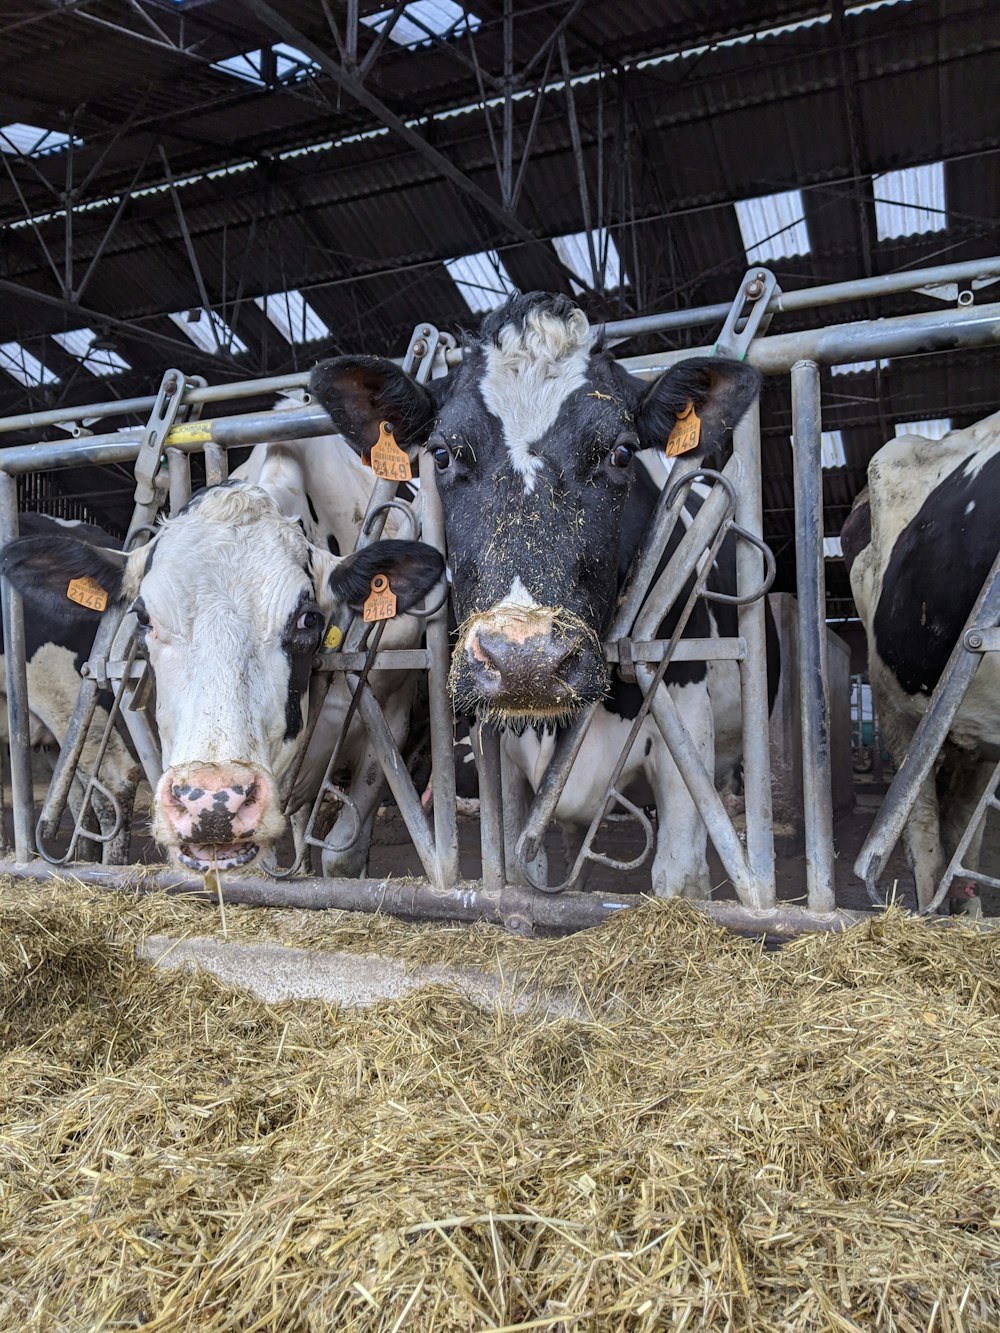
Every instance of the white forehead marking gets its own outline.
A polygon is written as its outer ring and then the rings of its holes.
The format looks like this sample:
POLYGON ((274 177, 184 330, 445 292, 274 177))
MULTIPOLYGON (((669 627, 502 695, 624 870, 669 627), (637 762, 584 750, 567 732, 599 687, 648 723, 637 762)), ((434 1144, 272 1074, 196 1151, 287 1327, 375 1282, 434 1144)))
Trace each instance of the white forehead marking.
POLYGON ((540 605, 526 589, 519 576, 515 576, 514 580, 509 591, 504 597, 501 604, 507 606, 511 605, 524 607, 529 609, 536 608, 540 605))
POLYGON ((539 309, 528 314, 523 330, 509 323, 501 329, 497 343, 485 345, 486 371, 480 386, 486 408, 500 419, 512 467, 522 478, 526 494, 531 494, 543 459, 531 454, 531 448, 553 425, 566 398, 585 383, 591 342, 590 328, 584 312, 576 310, 566 320, 539 309))

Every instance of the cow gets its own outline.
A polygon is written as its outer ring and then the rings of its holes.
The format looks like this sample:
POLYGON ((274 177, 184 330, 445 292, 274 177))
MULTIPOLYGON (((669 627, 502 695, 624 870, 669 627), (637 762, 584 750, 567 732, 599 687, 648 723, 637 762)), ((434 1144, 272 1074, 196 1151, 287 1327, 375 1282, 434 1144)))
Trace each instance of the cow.
POLYGON ((154 793, 153 836, 178 862, 199 872, 248 866, 285 828, 278 790, 303 741, 313 659, 330 619, 342 605, 361 610, 376 575, 387 575, 401 615, 418 603, 443 576, 443 559, 433 548, 413 541, 382 541, 343 559, 309 541, 298 519, 285 516, 269 491, 244 479, 234 479, 196 494, 180 513, 162 523, 148 544, 126 558, 66 537, 41 543, 28 538, 9 543, 0 556, 0 570, 20 589, 32 585, 36 599, 53 614, 60 610, 69 578, 89 577, 134 613, 154 679, 163 773, 154 793))
MULTIPOLYGON (((413 452, 424 446, 433 458, 444 515, 458 631, 450 679, 456 710, 501 725, 510 780, 504 791, 509 854, 528 802, 543 778, 560 727, 593 702, 600 703, 555 814, 559 823, 589 824, 604 794, 606 778, 641 704, 640 690, 607 668, 600 642, 660 492, 652 472, 634 464, 643 451, 659 452, 690 405, 700 421, 700 439, 688 458, 706 459, 718 451, 759 390, 760 375, 749 365, 720 357, 689 358, 647 384, 629 375, 596 341, 584 313, 569 297, 537 292, 512 297, 464 341, 462 363, 445 378, 420 385, 385 358, 339 357, 316 366, 309 387, 356 451, 372 447, 381 419, 392 421, 396 441, 413 452)), ((659 816, 651 885, 658 895, 706 896, 709 890, 705 825, 654 723, 646 718, 620 782, 652 795, 659 816)), ((733 662, 672 664, 665 679, 709 771, 727 775, 739 760, 739 674, 733 662)), ((734 613, 699 601, 685 633, 701 636, 733 631, 734 613)), ((736 557, 729 542, 709 576, 711 585, 732 587, 736 557)), ((676 622, 674 612, 659 629, 665 635, 676 622)), ((544 872, 539 858, 530 877, 544 872)))
MULTIPOLYGON (((938 441, 912 435, 896 437, 876 453, 869 465, 867 490, 859 496, 842 532, 842 543, 855 602, 867 635, 870 681, 875 706, 893 762, 900 765, 1000 547, 1000 411, 967 428, 951 432, 938 441)), ((989 652, 983 658, 945 742, 936 767, 921 789, 903 833, 904 846, 913 872, 919 908, 928 906, 1000 754, 1000 662, 989 652)), ((951 886, 948 907, 976 914, 981 909, 973 888, 966 883, 951 886)), ((982 829, 965 856, 969 869, 977 869, 982 829)))
MULTIPOLYGON (((31 581, 23 585, 25 649, 32 749, 46 753, 62 745, 80 687, 82 666, 89 657, 101 612, 66 596, 40 605, 31 581)), ((142 770, 123 735, 116 727, 111 733, 98 777, 118 801, 122 816, 117 831, 111 806, 98 791, 93 794, 93 805, 102 834, 101 855, 105 864, 122 864, 127 860, 133 807, 142 770)), ((18 519, 21 536, 42 545, 68 536, 95 547, 113 549, 120 545, 110 534, 93 524, 26 512, 18 519)), ((107 720, 111 697, 102 693, 81 757, 83 772, 92 772, 99 740, 107 720)), ((6 676, 0 676, 4 696, 0 704, 3 740, 7 740, 6 676)), ((83 787, 76 781, 70 793, 71 808, 76 812, 83 787)), ((84 840, 79 845, 79 853, 84 853, 95 845, 84 840)))

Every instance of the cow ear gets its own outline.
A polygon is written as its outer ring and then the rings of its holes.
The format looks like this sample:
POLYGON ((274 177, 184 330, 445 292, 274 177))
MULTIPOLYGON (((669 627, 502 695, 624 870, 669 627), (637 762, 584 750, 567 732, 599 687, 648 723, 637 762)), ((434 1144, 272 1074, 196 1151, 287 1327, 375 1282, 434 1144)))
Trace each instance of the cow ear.
POLYGON ((436 412, 435 402, 430 392, 388 359, 371 356, 339 357, 319 363, 313 370, 309 385, 310 391, 330 415, 336 429, 360 455, 370 450, 379 438, 379 423, 384 420, 391 422, 396 443, 411 453, 421 447, 430 431, 436 412))
POLYGON ((690 451, 691 460, 706 460, 719 453, 729 434, 758 395, 761 383, 760 371, 746 363, 720 357, 688 358, 671 367, 652 384, 641 399, 637 409, 637 426, 642 448, 664 448, 680 416, 685 417, 689 404, 701 423, 697 448, 690 451))
POLYGON ((445 560, 435 548, 420 542, 397 540, 384 540, 373 544, 339 561, 330 575, 329 586, 334 599, 356 611, 361 610, 370 594, 372 580, 380 574, 388 577, 390 591, 397 597, 396 611, 400 614, 412 608, 439 582, 445 571, 445 560))
POLYGON ((99 548, 71 537, 33 536, 13 540, 0 551, 0 571, 34 609, 43 614, 61 619, 96 617, 111 603, 120 600, 122 593, 125 557, 120 552, 99 548))

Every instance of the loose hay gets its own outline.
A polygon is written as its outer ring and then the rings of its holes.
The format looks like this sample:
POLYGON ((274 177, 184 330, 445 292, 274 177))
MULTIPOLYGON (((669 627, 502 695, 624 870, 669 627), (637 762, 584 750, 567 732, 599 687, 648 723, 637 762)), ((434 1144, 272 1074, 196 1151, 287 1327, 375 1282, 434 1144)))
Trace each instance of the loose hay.
MULTIPOLYGON (((455 931, 324 913, 301 925, 300 935, 410 958, 518 968, 544 986, 567 986, 590 1008, 587 1022, 485 1011, 440 987, 365 1010, 337 1011, 319 1003, 269 1006, 202 975, 161 973, 135 961, 134 944, 153 930, 206 934, 217 910, 158 897, 136 900, 66 885, 7 889, 0 912, 0 1128, 6 1171, 0 1195, 0 1328, 7 1330, 350 1330, 515 1329, 994 1330, 1000 1327, 1000 1178, 996 1137, 1000 1064, 1000 938, 963 928, 934 929, 895 913, 839 936, 805 938, 774 954, 724 933, 683 905, 651 902, 571 941, 512 941, 493 929, 455 931)), ((229 908, 230 936, 295 935, 297 916, 229 908)))

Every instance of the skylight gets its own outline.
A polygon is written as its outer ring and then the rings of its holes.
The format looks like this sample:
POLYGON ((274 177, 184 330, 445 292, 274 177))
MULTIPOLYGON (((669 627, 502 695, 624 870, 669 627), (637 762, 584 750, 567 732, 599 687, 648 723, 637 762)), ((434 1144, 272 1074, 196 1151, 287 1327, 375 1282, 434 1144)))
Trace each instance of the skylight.
POLYGON ((840 536, 823 537, 823 555, 825 560, 841 559, 843 557, 842 540, 840 536))
MULTIPOLYGON (((628 277, 622 274, 619 254, 614 241, 605 227, 590 231, 598 272, 594 271, 587 231, 553 237, 552 243, 562 263, 573 272, 590 288, 612 289, 628 285, 628 277), (597 276, 603 272, 603 283, 597 276)), ((582 292, 584 288, 572 282, 573 291, 582 292)))
POLYGON ((952 430, 951 418, 938 418, 895 424, 895 436, 917 435, 936 440, 942 438, 952 430))
POLYGON ((103 377, 114 375, 132 369, 131 365, 116 351, 108 348, 94 348, 92 345, 98 335, 89 327, 52 335, 53 339, 71 355, 79 359, 85 368, 95 375, 103 377))
POLYGON ((498 254, 494 250, 464 256, 444 261, 445 266, 471 311, 485 313, 500 304, 517 289, 498 254))
POLYGON ((736 201, 734 205, 748 263, 808 254, 811 248, 805 218, 801 190, 792 190, 742 201, 736 201))
MULTIPOLYGON (((453 0, 412 0, 402 10, 388 35, 388 39, 404 47, 430 44, 435 38, 447 39, 476 31, 482 22, 475 14, 466 11, 453 0)), ((376 31, 384 27, 393 14, 393 9, 389 8, 361 18, 361 22, 376 31)))
POLYGON ((846 466, 846 456, 844 448, 842 432, 837 430, 822 432, 821 439, 821 464, 824 469, 836 468, 846 466))
POLYGON ((330 333, 330 329, 311 306, 307 303, 298 290, 291 290, 256 298, 255 303, 289 343, 307 342, 327 337, 330 333))
POLYGON ((59 377, 17 341, 0 344, 0 367, 25 387, 36 387, 42 385, 59 383, 59 377))
POLYGON ((873 178, 877 237, 879 241, 946 229, 947 223, 943 161, 887 172, 873 178))
MULTIPOLYGON (((266 48, 241 53, 213 63, 211 68, 261 87, 266 87, 268 82, 265 72, 266 48)), ((270 48, 275 58, 275 79, 279 82, 294 82, 312 73, 321 73, 320 67, 299 49, 285 43, 276 43, 270 48)))
POLYGON ((0 151, 10 155, 23 155, 33 157, 40 157, 64 150, 72 142, 79 144, 80 140, 62 132, 46 129, 23 123, 12 123, 0 128, 0 151))
POLYGON ((248 351, 247 346, 222 319, 216 312, 197 309, 193 311, 183 311, 172 313, 168 316, 186 335, 198 347, 204 352, 216 354, 220 349, 234 355, 248 351), (196 315, 195 319, 190 318, 192 314, 196 315))
POLYGON ((868 360, 851 363, 836 364, 831 367, 832 373, 841 375, 859 373, 875 370, 876 366, 880 369, 887 369, 890 361, 884 358, 877 360, 868 360))

